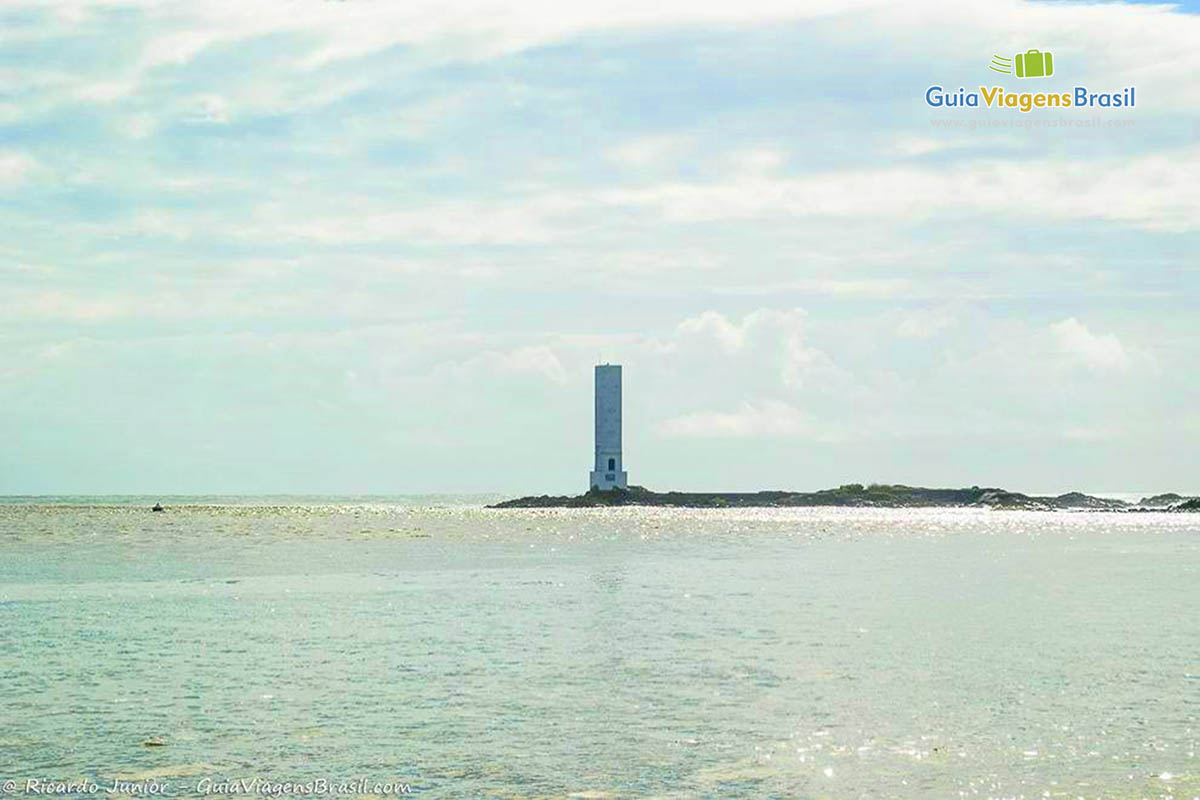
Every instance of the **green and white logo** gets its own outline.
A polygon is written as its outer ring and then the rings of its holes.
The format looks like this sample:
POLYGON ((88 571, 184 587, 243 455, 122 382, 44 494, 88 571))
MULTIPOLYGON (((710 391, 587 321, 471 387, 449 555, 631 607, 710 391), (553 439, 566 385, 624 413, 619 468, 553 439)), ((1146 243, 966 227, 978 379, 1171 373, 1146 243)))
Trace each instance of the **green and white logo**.
MULTIPOLYGON (((964 87, 947 91, 940 83, 928 87, 924 96, 928 106, 936 108, 962 108, 1012 109, 1024 114, 1038 109, 1069 108, 1135 108, 1135 86, 1103 92, 1089 91, 1089 87, 1076 85, 1069 91, 1011 91, 999 85, 979 86, 978 91, 969 91, 964 87)), ((1056 74, 1052 52, 1030 49, 1011 58, 993 55, 989 68, 993 71, 1021 78, 1046 78, 1056 74)))
POLYGON ((1048 77, 1054 74, 1054 66, 1052 53, 1031 49, 1023 53, 1018 53, 1012 58, 994 55, 989 66, 993 71, 1009 74, 1014 74, 1019 78, 1025 78, 1048 77))

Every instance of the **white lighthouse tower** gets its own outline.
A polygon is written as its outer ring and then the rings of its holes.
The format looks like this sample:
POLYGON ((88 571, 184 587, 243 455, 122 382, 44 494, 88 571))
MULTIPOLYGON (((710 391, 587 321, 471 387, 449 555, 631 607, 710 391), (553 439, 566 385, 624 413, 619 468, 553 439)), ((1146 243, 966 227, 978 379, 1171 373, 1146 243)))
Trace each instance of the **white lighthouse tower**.
POLYGON ((627 472, 622 469, 622 382, 620 365, 603 364, 595 366, 595 454, 594 469, 590 472, 589 487, 602 490, 627 489, 627 472))

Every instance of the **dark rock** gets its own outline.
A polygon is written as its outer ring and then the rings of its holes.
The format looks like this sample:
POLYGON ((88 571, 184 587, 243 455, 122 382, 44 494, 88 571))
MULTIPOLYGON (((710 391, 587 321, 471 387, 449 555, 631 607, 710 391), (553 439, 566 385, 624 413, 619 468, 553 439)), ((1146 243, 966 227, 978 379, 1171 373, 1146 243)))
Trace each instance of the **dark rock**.
POLYGON ((492 508, 568 508, 622 506, 654 506, 708 508, 753 507, 801 507, 824 506, 849 507, 987 507, 1003 509, 1048 510, 1129 510, 1133 507, 1122 501, 1096 497, 1076 492, 1050 497, 1032 496, 996 488, 973 487, 958 489, 946 489, 877 484, 865 485, 856 483, 814 492, 765 491, 745 493, 711 493, 655 492, 640 486, 604 491, 593 489, 579 496, 532 496, 497 503, 492 508))
POLYGON ((1143 498, 1136 505, 1148 507, 1169 507, 1188 499, 1184 496, 1174 493, 1165 493, 1143 498))

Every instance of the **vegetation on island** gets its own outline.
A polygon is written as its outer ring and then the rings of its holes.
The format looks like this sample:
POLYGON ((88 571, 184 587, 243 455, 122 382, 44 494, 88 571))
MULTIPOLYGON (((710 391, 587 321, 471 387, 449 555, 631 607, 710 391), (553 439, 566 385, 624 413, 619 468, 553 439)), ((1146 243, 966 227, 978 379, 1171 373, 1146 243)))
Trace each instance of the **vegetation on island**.
POLYGON ((584 508, 618 506, 654 506, 704 508, 767 507, 870 507, 893 508, 918 507, 980 507, 1033 510, 1152 511, 1200 511, 1200 498, 1191 498, 1172 493, 1155 495, 1134 503, 1073 492, 1055 496, 1029 495, 997 488, 972 487, 956 489, 915 487, 903 485, 853 483, 814 492, 769 491, 749 492, 655 492, 640 486, 632 486, 626 489, 600 490, 596 488, 577 496, 529 496, 497 503, 491 508, 584 508))

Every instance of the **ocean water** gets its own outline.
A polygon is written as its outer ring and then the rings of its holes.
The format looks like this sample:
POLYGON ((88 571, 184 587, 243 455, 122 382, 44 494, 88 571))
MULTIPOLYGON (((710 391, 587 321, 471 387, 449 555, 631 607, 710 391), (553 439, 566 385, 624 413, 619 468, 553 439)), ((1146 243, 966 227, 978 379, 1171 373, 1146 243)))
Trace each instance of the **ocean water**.
POLYGON ((30 780, 94 781, 102 795, 116 778, 178 796, 271 792, 262 783, 327 781, 350 794, 371 796, 400 787, 429 798, 804 798, 1192 798, 1200 795, 1200 516, 964 510, 489 510, 443 498, 329 500, 205 498, 155 515, 138 499, 0 503, 0 781, 19 797, 30 780))

